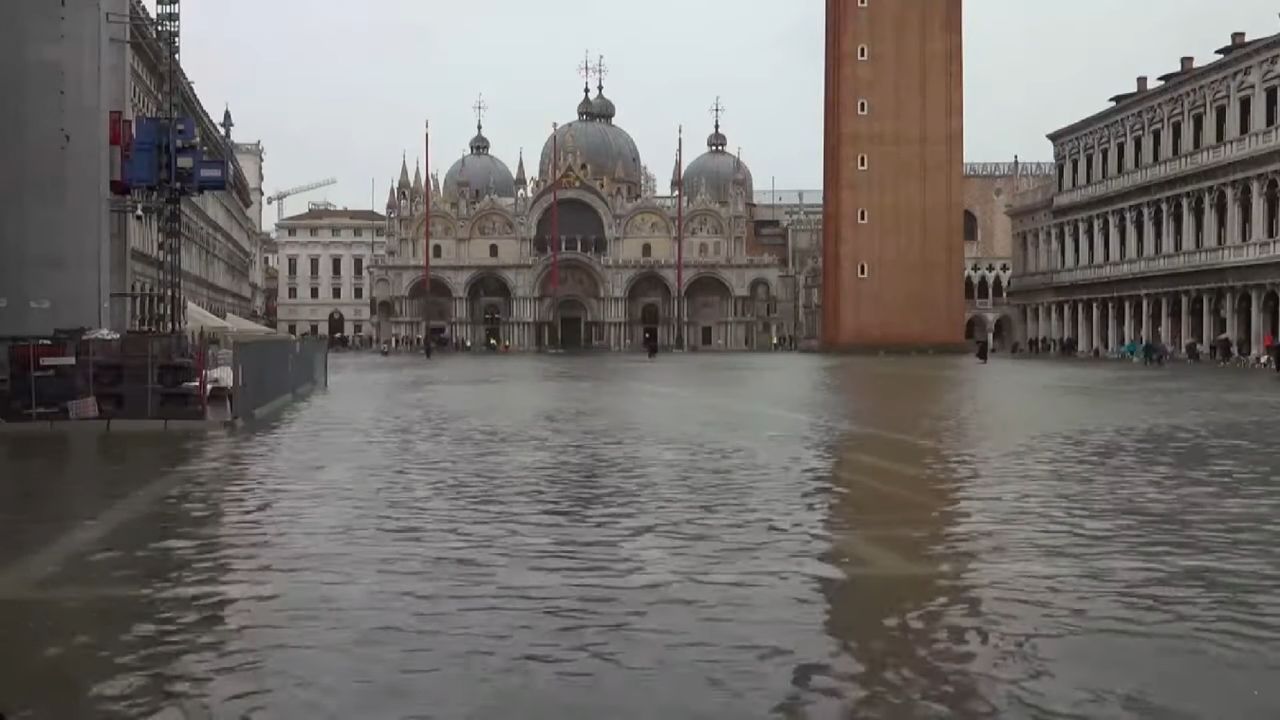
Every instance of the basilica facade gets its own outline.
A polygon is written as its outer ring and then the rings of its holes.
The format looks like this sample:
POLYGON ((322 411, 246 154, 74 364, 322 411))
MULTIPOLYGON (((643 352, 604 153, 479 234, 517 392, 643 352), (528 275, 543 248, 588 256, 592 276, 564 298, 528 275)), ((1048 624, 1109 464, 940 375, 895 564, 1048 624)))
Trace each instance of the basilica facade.
POLYGON ((598 84, 594 98, 586 87, 574 120, 558 126, 543 147, 535 177, 528 177, 522 155, 514 172, 495 155, 479 121, 467 153, 451 165, 444 177, 411 175, 405 162, 388 194, 385 250, 374 257, 370 269, 372 328, 376 341, 425 336, 445 346, 495 346, 523 352, 554 348, 572 349, 637 350, 654 341, 660 346, 719 351, 766 349, 793 331, 792 320, 778 310, 786 253, 758 241, 752 175, 738 155, 730 153, 718 117, 703 152, 682 171, 678 161, 672 174, 670 195, 660 194, 631 136, 615 122, 616 109, 598 84), (677 263, 679 242, 683 242, 683 263, 677 263), (683 208, 676 191, 683 180, 683 208))

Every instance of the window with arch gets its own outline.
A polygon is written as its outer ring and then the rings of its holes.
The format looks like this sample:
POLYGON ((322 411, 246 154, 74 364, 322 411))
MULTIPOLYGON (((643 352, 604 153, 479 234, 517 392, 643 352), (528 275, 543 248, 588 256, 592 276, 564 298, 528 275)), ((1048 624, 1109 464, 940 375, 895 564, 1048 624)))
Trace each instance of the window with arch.
POLYGON ((861 279, 865 279, 869 277, 869 268, 866 262, 858 264, 858 277, 861 279))
POLYGON ((651 244, 646 242, 642 245, 641 252, 641 258, 652 258, 652 248, 651 244))
POLYGON ((964 212, 963 224, 964 240, 967 243, 975 243, 978 241, 979 231, 978 219, 972 211, 966 209, 964 212))
POLYGON ((488 247, 488 256, 491 258, 498 258, 499 255, 497 243, 491 243, 488 247))
POLYGON ((866 61, 869 57, 869 50, 867 45, 862 44, 858 46, 857 56, 860 61, 866 61))
POLYGON ((860 208, 857 213, 857 222, 861 224, 866 224, 869 220, 867 208, 860 208))
POLYGON ((698 249, 698 257, 708 257, 708 246, 706 242, 700 242, 698 249))
POLYGON ((857 115, 865 115, 869 114, 869 102, 865 99, 859 99, 857 102, 857 115))
POLYGON ((857 165, 858 169, 864 171, 868 169, 869 165, 869 160, 868 155, 864 154, 858 154, 857 165))
POLYGON ((432 259, 438 259, 442 258, 442 246, 437 243, 432 246, 432 259))

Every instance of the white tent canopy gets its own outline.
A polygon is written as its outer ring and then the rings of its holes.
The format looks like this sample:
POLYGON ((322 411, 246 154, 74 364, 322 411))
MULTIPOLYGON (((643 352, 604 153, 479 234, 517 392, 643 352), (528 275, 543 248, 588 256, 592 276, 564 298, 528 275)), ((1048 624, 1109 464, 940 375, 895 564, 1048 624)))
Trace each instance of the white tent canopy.
POLYGON ((203 330, 208 332, 217 331, 230 331, 236 329, 232 325, 209 312, 192 302, 188 301, 186 307, 186 326, 188 331, 195 332, 203 330))
POLYGON ((273 335, 278 333, 274 329, 260 325, 249 320, 232 313, 228 313, 225 320, 228 324, 232 326, 237 333, 248 334, 273 335))

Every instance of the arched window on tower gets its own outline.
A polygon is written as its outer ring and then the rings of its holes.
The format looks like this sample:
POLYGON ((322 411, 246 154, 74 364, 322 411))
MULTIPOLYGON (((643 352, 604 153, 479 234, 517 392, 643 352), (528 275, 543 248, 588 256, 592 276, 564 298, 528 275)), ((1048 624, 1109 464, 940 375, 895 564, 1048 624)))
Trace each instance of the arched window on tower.
POLYGON ((975 214, 971 211, 966 209, 964 212, 964 241, 967 243, 977 243, 979 231, 978 224, 978 220, 975 214))
POLYGON ((442 258, 442 246, 438 243, 432 245, 432 259, 438 259, 442 258))
POLYGON ((976 299, 975 290, 975 286, 972 277, 966 277, 965 282, 965 299, 968 301, 972 301, 976 299))
POLYGON ((652 248, 651 244, 646 242, 642 245, 641 252, 641 258, 652 258, 652 248))
POLYGON ((498 251, 498 247, 496 243, 491 243, 488 248, 488 253, 490 258, 498 258, 499 254, 498 251))

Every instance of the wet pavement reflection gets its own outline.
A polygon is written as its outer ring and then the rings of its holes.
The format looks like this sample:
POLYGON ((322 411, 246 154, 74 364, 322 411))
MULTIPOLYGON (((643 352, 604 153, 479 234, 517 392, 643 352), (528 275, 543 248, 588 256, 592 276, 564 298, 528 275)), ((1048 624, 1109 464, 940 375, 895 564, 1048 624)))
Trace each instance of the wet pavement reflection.
POLYGON ((221 718, 845 718, 849 717, 1252 718, 1280 716, 1280 456, 1275 447, 1280 385, 1272 375, 1239 371, 1005 360, 978 367, 970 358, 890 359, 693 354, 648 360, 631 356, 443 358, 336 356, 329 388, 261 427, 210 440, 150 435, 0 437, 0 711, 12 718, 146 717, 179 706, 221 718))

